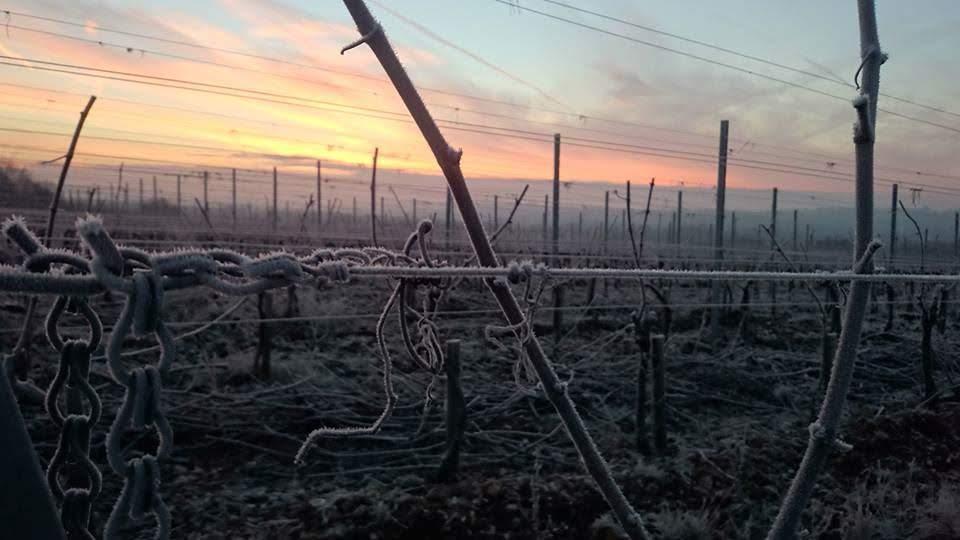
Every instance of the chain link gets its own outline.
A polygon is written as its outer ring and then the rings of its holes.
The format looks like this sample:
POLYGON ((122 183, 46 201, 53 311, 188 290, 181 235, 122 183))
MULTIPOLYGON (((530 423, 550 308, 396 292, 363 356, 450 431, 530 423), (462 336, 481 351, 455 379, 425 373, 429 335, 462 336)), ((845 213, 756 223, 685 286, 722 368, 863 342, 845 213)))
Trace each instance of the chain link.
MULTIPOLYGON (((46 472, 47 481, 52 493, 61 503, 61 523, 69 540, 94 538, 90 530, 90 510, 94 499, 100 494, 102 487, 102 477, 99 469, 89 456, 91 429, 99 421, 102 409, 100 399, 89 381, 91 353, 95 348, 90 341, 68 340, 64 342, 54 342, 54 347, 59 349, 61 357, 57 373, 48 390, 45 399, 45 406, 51 418, 61 429, 59 441, 46 472), (67 415, 59 409, 58 399, 66 388, 67 415), (89 403, 89 414, 82 414, 83 406, 79 396, 84 396, 89 403), (60 480, 64 474, 67 478, 67 487, 60 480)), ((58 319, 57 310, 50 310, 54 323, 58 319)), ((97 335, 95 330, 98 325, 92 325, 91 334, 97 335)), ((58 302, 67 303, 66 297, 59 297, 58 302)), ((82 299, 77 304, 87 304, 82 299)))

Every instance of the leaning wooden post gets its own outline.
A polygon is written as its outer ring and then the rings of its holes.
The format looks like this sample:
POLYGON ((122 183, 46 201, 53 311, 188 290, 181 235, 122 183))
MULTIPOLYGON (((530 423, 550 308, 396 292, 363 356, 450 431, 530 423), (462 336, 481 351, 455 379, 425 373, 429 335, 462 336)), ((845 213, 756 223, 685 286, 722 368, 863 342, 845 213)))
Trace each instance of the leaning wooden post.
POLYGON ((659 455, 665 454, 667 445, 666 414, 665 381, 664 352, 664 343, 665 339, 662 334, 651 335, 650 341, 651 359, 651 366, 653 373, 653 419, 654 441, 656 450, 659 455))
MULTIPOLYGON (((816 421, 810 427, 808 444, 802 461, 783 501, 776 519, 768 535, 768 540, 789 540, 795 537, 800 519, 815 486, 817 477, 833 449, 845 447, 837 438, 837 431, 850 385, 870 290, 870 281, 852 281, 850 287, 844 322, 827 391, 816 421)), ((860 92, 853 102, 858 118, 854 131, 856 174, 856 238, 853 256, 855 273, 869 274, 873 271, 872 256, 880 246, 873 239, 873 170, 876 117, 880 66, 886 59, 880 48, 877 29, 874 0, 858 0, 861 54, 862 58, 860 92)))
MULTIPOLYGON (((383 67, 428 143, 446 179, 459 208, 465 229, 473 246, 479 266, 498 267, 500 263, 491 245, 460 167, 462 152, 450 147, 426 107, 391 46, 380 24, 372 17, 363 0, 343 0, 356 23, 362 38, 352 45, 368 44, 383 67)), ((569 395, 550 363, 534 331, 526 332, 521 343, 540 382, 545 396, 555 408, 584 465, 627 534, 633 540, 649 538, 640 517, 634 510, 615 481, 609 466, 601 455, 569 395)), ((520 327, 529 324, 506 278, 485 278, 484 282, 496 299, 508 324, 520 327)))
POLYGON ((446 428, 446 447, 437 475, 439 480, 443 482, 450 482, 456 480, 459 464, 459 456, 466 419, 466 405, 461 383, 460 340, 449 340, 446 344, 446 356, 444 368, 446 375, 446 397, 445 406, 446 428))
MULTIPOLYGON (((718 165, 716 208, 714 235, 714 265, 716 270, 721 270, 723 265, 723 246, 726 178, 729 126, 729 120, 721 120, 718 165)), ((721 337, 720 321, 723 290, 720 281, 712 281, 712 306, 710 321, 711 329, 710 336, 715 341, 721 337)))

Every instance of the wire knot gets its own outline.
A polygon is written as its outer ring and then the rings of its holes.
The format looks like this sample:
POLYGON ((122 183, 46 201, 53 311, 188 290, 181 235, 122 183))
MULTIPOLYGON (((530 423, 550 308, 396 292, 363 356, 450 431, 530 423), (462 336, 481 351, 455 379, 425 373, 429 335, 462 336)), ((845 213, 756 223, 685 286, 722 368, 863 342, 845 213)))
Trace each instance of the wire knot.
POLYGON ((136 271, 133 277, 133 293, 128 297, 133 306, 133 320, 132 329, 135 336, 140 337, 152 332, 156 332, 161 323, 160 316, 164 293, 162 282, 159 272, 153 271, 136 271))
POLYGON ((340 53, 342 56, 346 52, 363 44, 368 42, 376 35, 383 32, 382 26, 377 22, 374 27, 360 38, 342 48, 340 53))
POLYGON ((241 268, 247 276, 255 278, 279 278, 294 282, 300 280, 303 275, 303 270, 299 262, 291 255, 287 253, 271 253, 263 255, 256 259, 248 261, 242 264, 241 268))
POLYGON ((852 445, 843 441, 833 433, 827 431, 819 421, 815 421, 809 425, 809 430, 811 439, 818 441, 824 442, 830 446, 833 450, 843 453, 848 452, 853 449, 852 445))
POLYGON ((545 268, 543 264, 535 264, 529 259, 524 261, 513 261, 509 262, 507 267, 508 271, 507 278, 510 283, 515 284, 531 280, 535 273, 542 272, 545 268))
POLYGON ((349 281, 350 277, 350 273, 349 266, 346 262, 338 260, 320 262, 315 268, 319 272, 318 281, 318 285, 322 285, 330 282, 339 283, 345 283, 349 281))

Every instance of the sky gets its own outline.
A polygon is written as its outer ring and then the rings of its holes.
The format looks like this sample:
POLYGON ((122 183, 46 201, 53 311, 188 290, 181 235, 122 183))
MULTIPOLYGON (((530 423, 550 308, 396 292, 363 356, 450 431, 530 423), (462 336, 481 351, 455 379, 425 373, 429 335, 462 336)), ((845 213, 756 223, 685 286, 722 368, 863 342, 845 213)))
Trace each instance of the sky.
MULTIPOLYGON (((715 185, 720 120, 730 120, 729 188, 752 196, 728 197, 728 205, 768 206, 762 194, 776 186, 813 206, 848 200, 852 187, 852 85, 860 57, 856 2, 828 0, 639 1, 599 0, 570 4, 626 21, 629 25, 569 9, 560 3, 542 0, 381 0, 369 3, 452 146, 464 149, 463 166, 467 179, 518 183, 553 177, 553 133, 561 133, 561 180, 572 185, 656 181, 663 191, 683 187, 708 191, 715 185), (794 72, 688 41, 695 40, 794 68, 794 72), (644 44, 557 20, 530 9, 625 36, 644 44), (640 26, 680 36, 686 40, 655 33, 640 26)), ((49 178, 59 166, 39 163, 60 157, 89 94, 98 97, 85 125, 75 166, 78 182, 111 186, 122 161, 129 175, 161 174, 163 194, 170 194, 169 174, 210 170, 216 180, 211 197, 227 198, 229 168, 238 168, 244 194, 257 199, 268 192, 271 167, 290 179, 285 194, 295 202, 310 193, 317 159, 331 188, 358 189, 367 178, 374 148, 379 148, 378 165, 385 181, 424 197, 442 195, 444 186, 433 158, 369 49, 363 46, 341 55, 339 50, 359 36, 342 2, 331 0, 208 0, 153 2, 106 1, 0 0, 0 57, 0 89, 0 155, 49 178)), ((941 209, 960 207, 960 76, 951 53, 960 46, 960 3, 950 0, 909 1, 881 0, 877 8, 881 44, 890 57, 881 74, 880 108, 877 147, 877 198, 888 205, 891 182, 924 189, 914 203, 941 209)), ((665 194, 654 205, 671 205, 665 194)))

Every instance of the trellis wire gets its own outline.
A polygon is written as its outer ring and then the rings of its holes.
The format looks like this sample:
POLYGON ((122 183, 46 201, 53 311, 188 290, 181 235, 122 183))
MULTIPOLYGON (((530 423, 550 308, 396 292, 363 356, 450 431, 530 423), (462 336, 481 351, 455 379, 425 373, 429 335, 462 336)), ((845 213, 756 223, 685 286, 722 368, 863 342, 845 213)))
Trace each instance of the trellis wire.
MULTIPOLYGON (((343 262, 309 266, 290 252, 274 252, 270 257, 289 261, 287 268, 296 275, 271 275, 269 279, 250 282, 229 294, 252 294, 307 281, 312 277, 334 276, 338 282, 353 278, 476 278, 480 279, 501 277, 521 279, 528 277, 547 277, 555 279, 585 279, 598 278, 621 279, 658 279, 684 281, 791 281, 921 283, 960 283, 960 275, 954 274, 879 273, 873 274, 856 274, 848 271, 818 272, 679 270, 608 268, 559 268, 512 262, 505 267, 450 266, 437 268, 372 265, 359 266, 343 262), (302 274, 309 269, 314 276, 302 274)), ((108 288, 93 276, 59 274, 35 274, 11 265, 0 265, 0 291, 37 294, 89 296, 105 292, 108 288)), ((163 290, 172 290, 206 286, 225 293, 232 285, 223 281, 203 282, 197 274, 189 274, 163 280, 163 290)), ((152 257, 176 257, 189 255, 196 264, 208 264, 210 270, 223 268, 213 257, 226 251, 213 249, 153 253, 152 257)), ((368 250, 373 248, 345 248, 341 250, 327 250, 333 253, 368 250)), ((229 252, 244 259, 248 257, 229 252)))

